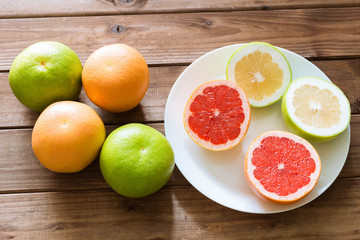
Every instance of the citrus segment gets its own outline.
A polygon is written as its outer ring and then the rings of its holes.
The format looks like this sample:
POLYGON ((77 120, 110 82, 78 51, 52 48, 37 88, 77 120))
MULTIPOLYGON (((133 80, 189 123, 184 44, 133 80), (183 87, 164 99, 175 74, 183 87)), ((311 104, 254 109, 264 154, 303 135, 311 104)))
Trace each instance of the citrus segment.
POLYGON ((306 77, 298 79, 291 84, 283 99, 282 106, 282 113, 285 120, 290 129, 294 131, 298 134, 313 141, 321 142, 331 140, 345 130, 349 123, 351 114, 349 101, 343 93, 337 86, 330 82, 322 79, 310 77, 306 77))
POLYGON ((200 145, 208 149, 218 151, 227 149, 232 147, 239 143, 246 134, 250 120, 250 107, 245 94, 238 85, 226 80, 215 80, 204 83, 195 90, 186 104, 184 114, 184 123, 185 129, 191 138, 200 145))
POLYGON ((248 97, 251 105, 255 107, 261 107, 266 106, 280 99, 284 93, 291 81, 291 69, 284 55, 272 45, 260 42, 253 42, 242 47, 234 53, 228 61, 226 73, 228 79, 237 83, 244 90, 248 97))
POLYGON ((314 187, 317 182, 320 175, 321 165, 320 159, 314 147, 305 140, 298 136, 287 132, 277 131, 270 131, 259 136, 250 146, 246 155, 245 164, 245 174, 250 183, 260 195, 276 202, 289 203, 299 200, 309 193, 314 187))

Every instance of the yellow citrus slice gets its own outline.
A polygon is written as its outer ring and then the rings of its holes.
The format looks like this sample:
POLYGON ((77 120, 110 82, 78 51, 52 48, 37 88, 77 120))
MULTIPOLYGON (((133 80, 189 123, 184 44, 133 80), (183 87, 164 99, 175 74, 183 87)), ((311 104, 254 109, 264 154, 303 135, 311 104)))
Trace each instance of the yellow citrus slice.
POLYGON ((284 96, 282 102, 282 115, 289 129, 310 140, 317 142, 324 142, 333 139, 345 130, 349 124, 351 115, 350 105, 348 100, 344 93, 334 84, 329 81, 318 78, 310 77, 304 77, 296 80, 291 84, 284 96))
POLYGON ((268 43, 258 42, 252 42, 242 47, 235 52, 228 61, 226 73, 227 79, 236 82, 245 92, 249 99, 250 105, 254 107, 262 107, 267 106, 279 100, 285 92, 291 81, 292 75, 290 66, 284 55, 276 48, 268 43))

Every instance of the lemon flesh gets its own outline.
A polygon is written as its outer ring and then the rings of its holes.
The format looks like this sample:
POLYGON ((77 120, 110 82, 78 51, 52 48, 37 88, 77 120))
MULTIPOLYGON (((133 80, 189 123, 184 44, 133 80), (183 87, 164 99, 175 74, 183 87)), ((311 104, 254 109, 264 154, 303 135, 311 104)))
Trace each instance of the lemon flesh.
POLYGON ((244 90, 249 99, 250 105, 254 107, 262 107, 267 106, 279 100, 283 95, 291 81, 292 75, 290 66, 284 55, 276 48, 268 43, 258 42, 253 42, 242 47, 234 53, 228 61, 226 75, 227 75, 227 79, 235 82, 244 90))

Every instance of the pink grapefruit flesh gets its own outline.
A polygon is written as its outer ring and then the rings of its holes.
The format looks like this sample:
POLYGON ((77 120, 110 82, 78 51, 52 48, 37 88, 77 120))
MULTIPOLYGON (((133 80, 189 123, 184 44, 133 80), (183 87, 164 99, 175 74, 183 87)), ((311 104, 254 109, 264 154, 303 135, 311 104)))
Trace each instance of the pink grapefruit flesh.
POLYGON ((241 88, 236 84, 227 80, 213 80, 200 85, 192 94, 185 107, 184 114, 184 127, 191 139, 204 148, 215 151, 222 151, 233 147, 240 143, 248 129, 250 121, 250 106, 247 97, 241 88))
POLYGON ((261 196, 279 203, 292 203, 304 197, 315 187, 321 172, 321 162, 318 154, 314 147, 308 142, 302 138, 291 133, 279 131, 271 131, 262 134, 253 141, 248 150, 245 161, 245 175, 250 184, 256 191, 261 196))

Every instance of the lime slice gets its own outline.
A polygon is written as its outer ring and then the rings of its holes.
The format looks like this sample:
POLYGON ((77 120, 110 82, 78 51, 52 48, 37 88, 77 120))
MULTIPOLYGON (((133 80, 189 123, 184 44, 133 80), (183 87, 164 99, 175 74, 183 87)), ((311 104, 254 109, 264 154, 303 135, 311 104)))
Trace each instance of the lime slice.
POLYGON ((245 92, 249 99, 250 105, 254 107, 262 107, 267 106, 279 100, 283 95, 291 82, 292 76, 290 65, 284 55, 276 48, 268 43, 260 42, 252 42, 240 48, 232 55, 227 64, 226 75, 227 79, 236 82, 245 92))
POLYGON ((310 77, 304 77, 296 80, 290 85, 282 100, 282 115, 289 129, 310 140, 317 142, 324 142, 333 139, 345 130, 349 124, 351 115, 350 105, 348 100, 344 93, 334 84, 329 81, 318 78, 310 77))

